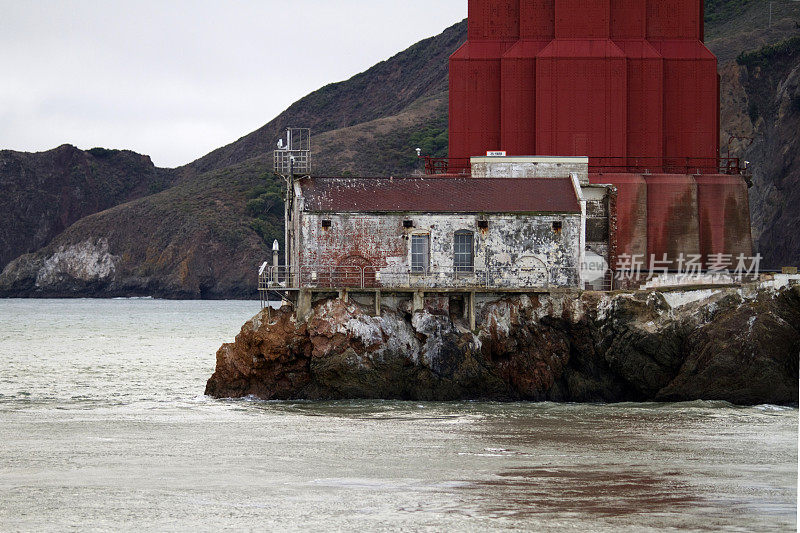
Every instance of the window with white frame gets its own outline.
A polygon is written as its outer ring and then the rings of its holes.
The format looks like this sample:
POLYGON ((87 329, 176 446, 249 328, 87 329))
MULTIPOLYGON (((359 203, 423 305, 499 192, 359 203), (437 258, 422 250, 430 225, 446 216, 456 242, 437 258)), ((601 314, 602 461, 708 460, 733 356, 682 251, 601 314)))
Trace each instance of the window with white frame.
POLYGON ((411 272, 420 273, 426 272, 429 266, 430 250, 430 236, 426 234, 415 234, 411 236, 411 272))
POLYGON ((470 231, 456 231, 454 238, 454 266, 456 273, 472 273, 474 270, 474 233, 470 231))

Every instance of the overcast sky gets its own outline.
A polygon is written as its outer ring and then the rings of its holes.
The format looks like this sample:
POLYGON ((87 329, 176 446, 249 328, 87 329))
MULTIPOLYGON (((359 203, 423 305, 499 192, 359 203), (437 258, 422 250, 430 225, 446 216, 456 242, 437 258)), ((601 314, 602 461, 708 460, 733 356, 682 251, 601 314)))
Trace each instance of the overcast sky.
POLYGON ((84 149, 98 146, 130 149, 150 155, 158 166, 179 166, 260 127, 302 96, 328 83, 344 80, 422 39, 435 35, 466 17, 467 0, 179 0, 0 0, 0 149, 42 151, 68 142, 84 149))

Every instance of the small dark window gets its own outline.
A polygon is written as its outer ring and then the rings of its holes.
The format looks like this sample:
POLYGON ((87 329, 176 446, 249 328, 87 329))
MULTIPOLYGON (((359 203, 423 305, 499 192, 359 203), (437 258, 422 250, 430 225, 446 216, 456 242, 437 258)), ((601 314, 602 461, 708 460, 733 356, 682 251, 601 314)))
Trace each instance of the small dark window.
POLYGON ((489 225, 489 224, 488 220, 479 220, 478 223, 478 228, 482 230, 484 230, 488 229, 489 225))
POLYGON ((411 220, 404 220, 403 223, 403 227, 407 229, 413 228, 414 226, 413 221, 411 220))
POLYGON ((552 225, 553 231, 558 234, 560 234, 562 230, 562 222, 560 221, 556 221, 552 223, 552 225))
POLYGON ((330 220, 322 220, 322 228, 326 229, 331 228, 332 224, 332 221, 330 220))

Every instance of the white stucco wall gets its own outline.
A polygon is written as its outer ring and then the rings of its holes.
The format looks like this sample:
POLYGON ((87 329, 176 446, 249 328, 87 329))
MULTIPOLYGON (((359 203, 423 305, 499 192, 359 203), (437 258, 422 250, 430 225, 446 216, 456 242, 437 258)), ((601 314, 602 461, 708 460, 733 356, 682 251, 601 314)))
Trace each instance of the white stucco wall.
POLYGON ((577 176, 581 184, 589 184, 588 169, 588 157, 472 157, 471 161, 472 177, 477 178, 568 178, 573 174, 577 176))

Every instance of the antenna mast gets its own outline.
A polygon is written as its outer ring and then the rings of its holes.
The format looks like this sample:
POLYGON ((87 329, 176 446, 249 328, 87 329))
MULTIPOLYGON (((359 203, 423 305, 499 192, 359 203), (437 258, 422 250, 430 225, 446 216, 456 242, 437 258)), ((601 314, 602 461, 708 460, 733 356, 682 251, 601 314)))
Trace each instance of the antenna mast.
POLYGON ((311 170, 310 159, 311 137, 309 128, 293 128, 289 127, 286 131, 286 144, 282 139, 278 141, 277 148, 274 152, 274 172, 282 177, 286 183, 285 206, 284 250, 285 256, 285 264, 288 273, 292 263, 292 256, 294 252, 292 245, 292 232, 291 227, 294 208, 294 181, 296 173, 302 177, 309 174, 311 170))
POLYGON ((310 160, 311 137, 309 128, 290 128, 286 129, 286 141, 285 145, 282 138, 278 143, 277 148, 274 152, 274 169, 275 173, 285 177, 290 176, 293 166, 294 174, 305 175, 309 174, 311 169, 310 160))

